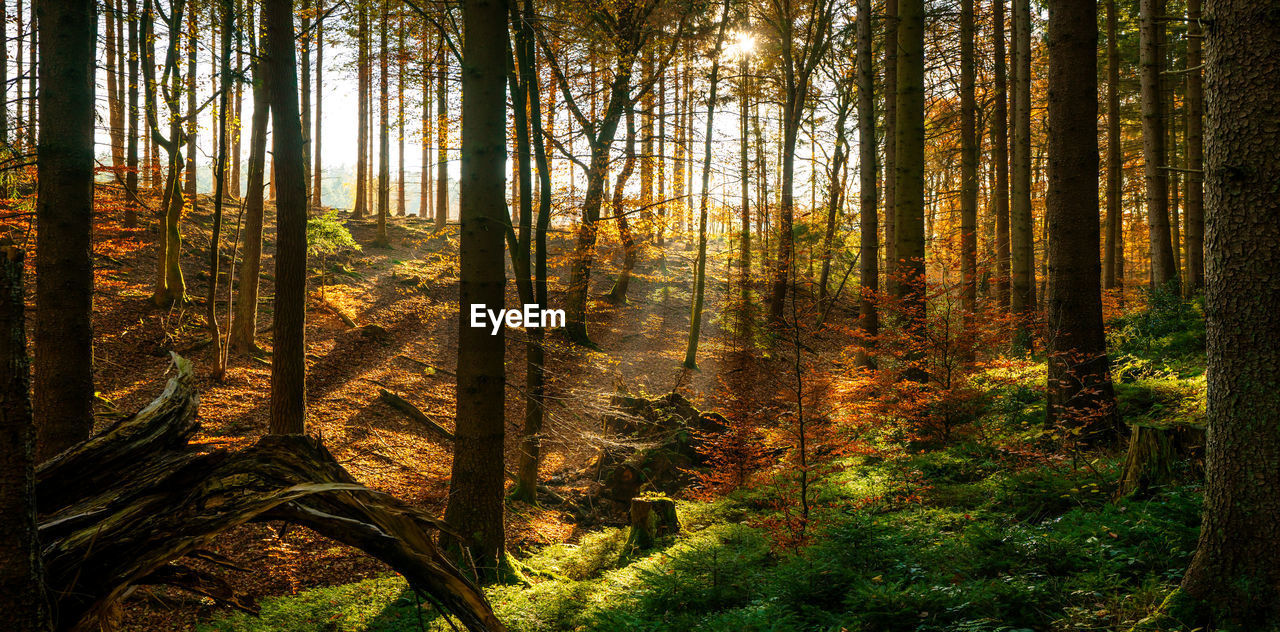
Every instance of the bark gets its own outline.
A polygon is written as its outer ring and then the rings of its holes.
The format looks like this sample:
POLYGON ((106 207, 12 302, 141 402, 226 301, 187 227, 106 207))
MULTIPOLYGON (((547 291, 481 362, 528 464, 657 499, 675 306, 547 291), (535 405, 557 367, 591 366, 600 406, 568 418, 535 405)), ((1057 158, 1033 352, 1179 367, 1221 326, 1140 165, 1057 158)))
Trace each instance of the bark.
POLYGON ((303 165, 303 142, 298 105, 298 87, 291 0, 270 0, 264 6, 263 19, 267 34, 266 63, 270 65, 270 97, 273 128, 274 181, 277 189, 277 218, 276 285, 274 310, 270 433, 275 434, 302 434, 306 428, 305 366, 306 236, 307 206, 303 165))
POLYGON ((1149 286, 1152 291, 1170 286, 1176 291, 1178 281, 1177 264, 1172 245, 1169 213, 1168 176, 1166 168, 1165 108, 1160 88, 1161 55, 1160 46, 1164 29, 1162 19, 1165 5, 1164 0, 1140 0, 1140 84, 1143 124, 1144 175, 1146 186, 1146 202, 1148 213, 1150 253, 1150 273, 1149 286))
POLYGON ((504 367, 505 331, 492 335, 483 328, 470 328, 468 318, 473 303, 499 310, 504 304, 505 278, 503 225, 508 221, 504 203, 506 150, 506 69, 509 61, 507 0, 469 0, 463 4, 464 47, 460 214, 461 224, 457 380, 457 420, 446 522, 463 536, 454 543, 468 553, 459 559, 470 559, 476 579, 484 581, 496 580, 504 551, 504 489, 505 371, 504 367))
POLYGON ((962 303, 967 313, 976 310, 977 285, 977 234, 978 172, 977 106, 975 100, 974 5, 976 0, 962 0, 960 20, 961 76, 960 82, 961 116, 961 192, 960 196, 962 303))
POLYGON ((1201 0, 1188 0, 1187 5, 1188 16, 1186 93, 1185 98, 1187 119, 1186 142, 1186 161, 1187 175, 1185 208, 1186 288, 1187 295, 1195 294, 1204 288, 1204 204, 1203 198, 1204 168, 1203 126, 1204 104, 1202 71, 1202 45, 1203 29, 1201 7, 1201 0))
POLYGON ((323 208, 323 182, 322 149, 323 116, 324 24, 325 9, 323 0, 317 0, 316 7, 318 18, 314 26, 316 46, 314 132, 312 136, 311 160, 313 167, 313 174, 309 197, 312 210, 318 214, 323 208))
POLYGON ((398 156, 397 167, 398 171, 397 184, 397 216, 403 216, 407 215, 406 198, 405 167, 405 102, 404 87, 406 76, 406 61, 404 12, 400 11, 397 29, 398 44, 397 51, 397 98, 398 156))
MULTIPOLYGON (((311 42, 314 35, 311 31, 312 0, 301 0, 300 21, 301 36, 297 42, 300 53, 299 80, 301 91, 300 110, 303 150, 303 169, 304 193, 309 201, 312 194, 311 188, 312 144, 311 136, 312 122, 311 97, 311 42)), ((308 202, 308 214, 313 206, 308 202)))
POLYGON ((874 363, 869 352, 879 331, 879 321, 874 298, 879 286, 879 234, 877 204, 876 114, 875 107, 871 0, 859 0, 857 10, 857 54, 858 96, 857 109, 859 132, 859 208, 860 220, 859 283, 859 326, 865 338, 857 356, 857 365, 869 367, 874 363))
POLYGON ((653 548, 658 538, 678 533, 681 528, 674 501, 665 497, 653 496, 631 498, 629 512, 630 523, 627 540, 623 549, 626 555, 643 552, 653 548))
POLYGON ((908 326, 917 331, 923 326, 925 281, 924 200, 925 187, 924 168, 925 123, 924 106, 924 13, 923 0, 898 0, 897 58, 895 200, 895 234, 898 277, 895 292, 902 301, 904 312, 909 320, 908 326))
POLYGON ((9 244, 0 248, 0 389, 4 390, 0 404, 0 476, 0 512, 5 518, 0 524, 0 610, 5 612, 7 626, 16 632, 43 632, 51 628, 45 592, 36 519, 35 492, 35 430, 29 393, 29 366, 26 346, 23 289, 23 251, 9 244))
MULTIPOLYGON (((217 118, 218 124, 213 132, 216 136, 215 143, 213 176, 214 180, 214 207, 209 258, 210 276, 206 301, 206 319, 215 359, 214 379, 222 380, 226 370, 226 357, 222 351, 222 339, 216 314, 216 300, 220 270, 220 243, 224 212, 227 164, 227 117, 223 114, 217 118)), ((218 80, 218 113, 228 112, 229 94, 231 87, 231 66, 232 32, 235 27, 232 0, 220 0, 221 10, 221 43, 219 55, 221 71, 218 80)))
POLYGON ((136 0, 129 0, 128 39, 128 126, 126 156, 127 172, 125 176, 126 195, 128 199, 126 203, 124 223, 125 228, 133 228, 136 224, 136 210, 137 206, 139 157, 138 152, 139 121, 138 86, 140 82, 138 65, 139 61, 138 31, 136 9, 136 0))
POLYGON ((618 225, 619 235, 623 251, 623 262, 614 286, 604 299, 614 304, 626 304, 627 294, 639 247, 634 230, 624 207, 626 185, 634 169, 636 161, 635 143, 636 135, 634 120, 634 108, 629 108, 626 115, 627 125, 623 165, 616 179, 611 206, 618 225))
POLYGON ((1031 201, 1031 103, 1030 53, 1031 25, 1030 0, 1014 0, 1014 113, 1014 132, 1012 170, 1012 194, 1010 218, 1010 268, 1011 286, 1010 309, 1019 319, 1018 345, 1024 347, 1030 347, 1028 324, 1036 308, 1034 250, 1034 226, 1031 201))
POLYGON ((1008 76, 1006 46, 1005 0, 993 0, 994 101, 992 123, 992 158, 995 174, 995 187, 993 193, 995 209, 996 283, 996 293, 999 304, 1007 310, 1010 306, 1010 226, 1008 108, 1009 97, 1007 87, 1008 76))
POLYGON ((1107 156, 1106 161, 1107 195, 1107 212, 1105 222, 1106 240, 1104 248, 1103 277, 1103 289, 1118 289, 1123 287, 1122 261, 1123 257, 1122 203, 1123 195, 1123 173, 1119 85, 1119 61, 1116 6, 1115 0, 1106 0, 1107 38, 1107 156))
POLYGON ((443 229, 447 223, 449 214, 448 157, 448 131, 449 123, 447 106, 448 100, 448 58, 445 51, 444 34, 439 33, 436 52, 438 65, 436 80, 436 126, 437 157, 435 226, 437 230, 443 229))
POLYGON ((93 205, 96 13, 93 0, 70 0, 41 4, 39 74, 44 78, 40 92, 37 180, 36 225, 37 234, 34 387, 35 421, 38 434, 37 457, 45 460, 88 436, 93 426, 92 406, 94 398, 92 332, 93 265, 91 243, 93 205))
POLYGON ((109 122, 109 134, 113 168, 119 170, 123 165, 124 134, 123 119, 123 109, 121 105, 121 96, 118 90, 117 56, 122 53, 117 48, 115 35, 118 19, 115 0, 107 0, 103 6, 104 26, 104 39, 106 78, 109 122))
POLYGON ((1210 605, 1219 628, 1234 624, 1245 629, 1267 629, 1280 621, 1280 525, 1274 518, 1280 511, 1280 462, 1280 392, 1274 387, 1280 378, 1280 315, 1275 297, 1280 296, 1280 277, 1273 273, 1280 265, 1280 200, 1275 196, 1275 183, 1280 181, 1280 151, 1275 134, 1258 131, 1280 129, 1280 38, 1280 14, 1274 1, 1210 0, 1205 11, 1205 84, 1210 88, 1205 130, 1205 204, 1208 436, 1204 518, 1197 551, 1181 585, 1187 594, 1210 605))
POLYGON ((358 105, 357 158, 354 207, 350 216, 358 220, 368 213, 367 204, 368 155, 369 83, 369 58, 368 51, 369 30, 367 10, 363 4, 355 9, 357 13, 357 77, 358 105))
POLYGON ((884 174, 883 178, 884 195, 885 291, 893 291, 896 286, 898 262, 896 234, 896 197, 897 149, 896 145, 897 131, 897 76, 898 0, 885 0, 884 73, 884 174))
MULTIPOLYGON (((245 224, 243 238, 244 248, 238 283, 238 300, 231 335, 231 345, 250 352, 259 350, 256 340, 259 286, 260 279, 264 214, 263 199, 267 127, 270 109, 269 65, 260 61, 254 64, 252 93, 253 103, 247 180, 248 188, 244 200, 245 224)), ((264 38, 258 38, 257 50, 266 50, 264 38)))
POLYGON ((1048 332, 1047 423, 1065 425, 1079 439, 1091 444, 1114 439, 1119 430, 1109 370, 1102 313, 1099 250, 1097 95, 1097 5, 1067 0, 1055 0, 1049 4, 1048 48, 1049 52, 1048 95, 1048 185, 1046 208, 1048 239, 1048 332))
MULTIPOLYGON (((196 2, 189 2, 187 6, 186 29, 187 40, 185 48, 187 56, 185 96, 187 113, 185 134, 186 152, 186 160, 183 172, 183 194, 195 204, 197 192, 197 169, 196 154, 198 125, 197 108, 197 75, 198 25, 196 13, 196 2)), ((216 129, 218 115, 224 112, 219 108, 214 117, 216 129)))
POLYGON ((378 62, 379 78, 379 95, 378 99, 379 113, 379 167, 377 183, 377 224, 374 242, 375 246, 385 247, 389 245, 386 227, 387 218, 390 213, 390 171, 389 156, 390 136, 388 107, 389 103, 389 87, 388 64, 389 49, 387 30, 389 29, 387 3, 383 2, 381 11, 382 25, 380 29, 378 62))

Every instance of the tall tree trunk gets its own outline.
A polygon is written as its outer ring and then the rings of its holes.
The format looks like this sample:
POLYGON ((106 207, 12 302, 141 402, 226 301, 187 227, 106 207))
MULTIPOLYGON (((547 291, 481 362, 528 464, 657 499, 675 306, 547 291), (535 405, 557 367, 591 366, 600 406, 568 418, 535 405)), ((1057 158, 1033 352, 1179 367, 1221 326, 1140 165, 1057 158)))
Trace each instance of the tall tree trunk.
POLYGON ((136 215, 139 177, 138 173, 139 165, 138 142, 140 121, 138 85, 140 81, 139 72, 139 51, 136 0, 129 0, 128 11, 128 129, 126 143, 126 161, 127 171, 125 177, 126 195, 128 199, 126 203, 124 225, 127 229, 136 227, 136 215))
POLYGON ((1280 523, 1275 520, 1280 505, 1280 403, 1280 310, 1276 309, 1280 288, 1280 248, 1280 201, 1274 189, 1280 178, 1280 146, 1274 133, 1259 134, 1259 130, 1280 130, 1280 37, 1280 8, 1274 0, 1211 0, 1206 3, 1205 80, 1209 93, 1205 132, 1206 279, 1208 452, 1206 458, 1205 505, 1197 550, 1181 586, 1193 598, 1206 602, 1218 615, 1213 625, 1246 629, 1273 629, 1280 619, 1280 523))
POLYGON ((898 8, 899 0, 885 0, 884 73, 884 185, 884 234, 885 254, 884 283, 886 291, 896 291, 898 263, 896 232, 896 197, 897 149, 896 145, 897 131, 897 63, 898 47, 896 43, 898 36, 899 15, 898 8))
POLYGON ((1204 157, 1203 138, 1203 80, 1201 72, 1203 28, 1201 10, 1201 0, 1187 0, 1188 17, 1186 94, 1185 99, 1187 116, 1186 151, 1187 182, 1185 215, 1186 277, 1185 289, 1188 295, 1201 291, 1204 286, 1204 254, 1203 161, 1204 157))
POLYGON ((310 188, 309 199, 311 207, 317 215, 323 208, 323 169, 322 152, 323 106, 324 33, 324 19, 325 13, 324 0, 317 0, 316 8, 317 20, 314 26, 316 47, 314 131, 312 135, 311 160, 313 167, 312 183, 310 188))
MULTIPOLYGON (((750 194, 751 176, 749 160, 749 132, 752 84, 750 74, 750 55, 745 52, 740 54, 739 69, 739 160, 741 233, 739 237, 739 266, 740 288, 739 304, 740 332, 743 337, 749 336, 749 329, 752 322, 751 289, 752 285, 751 240, 751 201, 750 194)), ((749 20, 743 29, 750 29, 749 20)))
POLYGON ((606 300, 614 304, 626 304, 627 294, 639 246, 634 229, 625 210, 625 194, 627 183, 633 171, 636 160, 635 144, 636 134, 634 115, 634 108, 629 108, 626 115, 627 131, 624 147, 624 163, 617 177, 612 198, 611 209, 616 219, 623 252, 623 262, 613 288, 606 296, 606 300))
POLYGON ((407 55, 405 48, 405 35, 404 12, 400 10, 397 28, 397 126, 398 130, 397 191, 397 215, 406 216, 405 149, 405 104, 404 85, 406 77, 405 71, 407 55))
POLYGON ((1029 323, 1036 309, 1034 250, 1034 225, 1031 200, 1032 183, 1031 176, 1031 94, 1030 59, 1031 21, 1030 0, 1014 0, 1014 114, 1014 132, 1010 229, 1011 291, 1010 309, 1019 319, 1017 344, 1027 349, 1031 345, 1029 323))
POLYGON ((968 313, 976 310, 977 285, 977 234, 978 172, 977 106, 975 99, 975 76, 974 41, 975 37, 974 8, 975 0, 962 0, 960 18, 961 76, 961 191, 960 202, 961 224, 961 266, 963 306, 968 313))
MULTIPOLYGON (((198 125, 197 108, 197 74, 198 26, 195 2, 189 2, 186 23, 187 38, 186 49, 187 58, 186 85, 186 97, 187 113, 185 134, 186 138, 186 160, 183 172, 183 194, 195 204, 197 192, 197 169, 196 154, 198 125)), ((216 114, 223 114, 220 109, 216 114)))
MULTIPOLYGON (((312 144, 311 136, 312 124, 311 95, 311 51, 314 34, 311 32, 312 0, 301 0, 300 25, 302 36, 297 40, 300 52, 299 79, 301 91, 300 111, 303 147, 303 169, 304 191, 309 201, 312 196, 311 188, 312 144)), ((308 201, 308 213, 313 206, 308 201)))
POLYGON ((358 105, 357 158, 354 207, 351 213, 352 218, 363 218, 368 211, 367 206, 368 153, 369 85, 369 61, 368 49, 369 31, 367 9, 362 5, 357 8, 357 77, 358 105))
POLYGON ((123 123, 123 113, 118 85, 117 55, 123 53, 117 49, 115 34, 118 20, 116 0, 106 0, 104 8, 104 35, 105 61, 109 123, 109 134, 113 168, 119 170, 123 165, 124 134, 123 123))
POLYGON ((263 16, 267 34, 266 63, 270 65, 270 96, 273 127, 274 180, 277 188, 277 219, 276 284, 274 309, 270 433, 275 434, 302 434, 306 427, 305 365, 306 239, 307 206, 303 165, 303 139, 299 109, 298 79, 294 40, 292 0, 266 0, 263 16))
POLYGON ((381 12, 382 27, 378 29, 380 34, 378 59, 379 79, 379 167, 377 185, 377 224, 374 245, 384 247, 389 244, 386 226, 387 218, 390 212, 389 118, 388 114, 389 96, 389 84, 388 65, 389 49, 387 32, 389 28, 387 3, 383 1, 381 12))
POLYGON ((873 47, 871 0, 858 0, 857 13, 857 46, 859 153, 859 193, 860 233, 859 272, 859 326, 866 339, 856 358, 859 366, 870 367, 874 362, 869 352, 879 331, 879 323, 874 294, 878 291, 879 234, 877 200, 877 161, 873 47))
MULTIPOLYGON (((238 278, 238 300, 231 335, 231 344, 237 348, 251 352, 259 351, 256 339, 259 285, 260 280, 264 211, 264 181, 267 128, 270 110, 270 64, 258 60, 253 65, 252 105, 253 109, 248 160, 247 188, 244 201, 245 224, 243 236, 244 251, 238 278)), ((258 36, 256 49, 262 51, 267 49, 264 38, 258 36)))
POLYGON ((431 71, 432 59, 427 53, 429 49, 431 26, 428 21, 423 20, 420 34, 421 58, 421 77, 422 81, 421 102, 420 138, 421 148, 420 193, 418 214, 421 219, 431 217, 432 172, 430 166, 430 149, 432 137, 431 114, 431 90, 433 73, 431 71))
POLYGON ((1119 57, 1117 35, 1117 20, 1115 0, 1105 0, 1107 27, 1107 157, 1106 161, 1107 193, 1107 212, 1105 221, 1106 241, 1104 246, 1103 289, 1118 289, 1123 287, 1123 276, 1120 272, 1120 262, 1123 256, 1122 204, 1123 194, 1123 169, 1121 139, 1121 115, 1119 109, 1119 57))
POLYGON ((34 385, 35 421, 38 435, 37 458, 44 460, 87 438, 92 431, 94 390, 91 316, 93 309, 93 266, 91 240, 94 193, 94 157, 95 69, 97 23, 96 4, 91 0, 41 0, 39 75, 43 78, 38 113, 43 118, 38 126, 36 292, 34 385))
POLYGON ((683 367, 690 369, 697 369, 696 360, 703 314, 707 258, 707 242, 709 191, 714 123, 714 118, 720 68, 720 61, 731 5, 730 0, 725 0, 722 10, 713 54, 707 103, 707 115, 704 133, 704 145, 699 212, 698 252, 695 267, 694 286, 688 342, 683 367))
MULTIPOLYGON (((233 199, 242 199, 241 169, 242 165, 241 154, 244 125, 242 119, 244 81, 236 81, 232 95, 231 113, 229 170, 228 193, 233 199)), ((236 13, 243 16, 243 31, 252 34, 257 33, 254 24, 252 3, 242 4, 242 0, 234 0, 236 4, 236 13)), ((235 53, 236 57, 235 67, 240 70, 245 68, 242 47, 237 45, 235 53)))
MULTIPOLYGON (((228 116, 219 115, 217 128, 211 132, 216 135, 215 142, 213 174, 214 184, 214 209, 210 243, 209 264, 210 274, 206 304, 207 328, 211 339, 215 360, 214 378, 221 381, 226 371, 226 358, 222 350, 222 339, 217 318, 216 302, 220 270, 220 243, 224 211, 227 163, 227 140, 228 116)), ((220 0, 221 10, 221 45, 219 55, 220 74, 218 78, 218 112, 223 113, 228 111, 228 94, 231 88, 231 54, 235 15, 232 0, 220 0)))
POLYGON ((498 228, 507 221, 504 201, 506 150, 506 70, 509 60, 507 0, 466 0, 463 5, 464 49, 460 214, 461 224, 457 377, 457 423, 446 522, 465 538, 457 544, 466 549, 479 581, 495 580, 504 554, 504 485, 505 373, 504 366, 505 332, 469 327, 471 305, 483 305, 490 309, 502 309, 505 291, 504 232, 498 228))
POLYGON ((447 88, 449 64, 445 48, 444 32, 441 32, 438 37, 436 54, 438 64, 436 102, 436 129, 437 156, 435 228, 439 230, 444 228, 447 222, 449 213, 448 159, 448 130, 449 126, 447 104, 448 92, 447 88))
POLYGON ((924 164, 925 125, 924 110, 924 0, 898 0, 897 55, 895 213, 895 231, 898 281, 895 292, 902 302, 909 328, 920 334, 923 326, 925 291, 924 195, 925 191, 924 164))
POLYGON ((1161 53, 1160 48, 1163 32, 1164 0, 1140 0, 1140 89, 1142 102, 1144 171, 1149 228, 1150 258, 1150 289, 1165 288, 1171 284, 1176 292, 1178 280, 1177 266, 1172 247, 1169 212, 1168 179, 1166 160, 1164 106, 1160 86, 1161 53))
POLYGON ((29 389, 30 383, 25 331, 23 268, 23 251, 9 244, 0 249, 0 387, 4 395, 0 399, 0 467, 0 514, 6 517, 0 525, 0 608, 5 614, 7 625, 16 632, 45 632, 50 629, 50 614, 44 588, 44 575, 36 519, 35 485, 36 443, 29 389))
POLYGON ((1065 425, 1087 443, 1114 439, 1120 430, 1109 370, 1102 311, 1099 254, 1097 72, 1097 5, 1073 0, 1053 0, 1049 3, 1048 42, 1048 185, 1046 203, 1048 278, 1047 314, 1048 318, 1047 422, 1065 425))

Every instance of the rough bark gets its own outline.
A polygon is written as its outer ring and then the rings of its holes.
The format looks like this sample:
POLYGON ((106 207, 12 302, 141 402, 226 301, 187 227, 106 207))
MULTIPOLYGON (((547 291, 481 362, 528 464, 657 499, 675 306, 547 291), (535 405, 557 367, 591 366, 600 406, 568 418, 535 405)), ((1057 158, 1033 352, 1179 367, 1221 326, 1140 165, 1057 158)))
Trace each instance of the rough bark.
MULTIPOLYGON (((247 181, 248 188, 244 200, 245 226, 242 238, 244 250, 238 280, 238 294, 231 335, 231 345, 246 351, 258 351, 256 339, 259 284, 260 280, 264 213, 264 183, 267 130, 270 108, 269 65, 260 61, 253 65, 253 112, 251 126, 247 181)), ((259 38, 258 49, 265 50, 265 38, 259 38)))
POLYGON ((92 332, 93 266, 91 240, 94 193, 94 166, 95 50, 97 27, 96 4, 90 0, 70 0, 41 3, 39 73, 43 80, 40 92, 36 216, 37 236, 34 386, 35 420, 38 434, 37 457, 43 461, 88 436, 93 426, 92 406, 94 398, 92 332))
POLYGON ((961 112, 961 191, 960 195, 961 233, 961 265, 963 308, 969 312, 976 310, 977 284, 977 241, 978 165, 977 108, 975 97, 974 8, 975 0, 962 0, 960 20, 961 74, 960 84, 961 112))
POLYGON ((924 218, 925 194, 924 159, 925 132, 924 93, 924 0, 898 0, 896 105, 895 232, 898 280, 894 289, 903 304, 909 327, 918 328, 923 325, 925 287, 925 233, 924 218))
POLYGON ((992 158, 995 174, 995 187, 993 192, 995 211, 996 281, 996 294, 999 304, 1006 309, 1010 307, 1010 215, 1008 111, 1009 94, 1007 89, 1008 71, 1006 44, 1005 0, 993 0, 993 31, 994 81, 992 129, 992 158))
POLYGON ((1119 61, 1116 6, 1115 0, 1106 0, 1107 40, 1107 142, 1106 165, 1107 191, 1107 211, 1105 221, 1105 237, 1103 271, 1103 289, 1117 289, 1123 286, 1122 264, 1123 252, 1122 210, 1123 190, 1123 174, 1119 87, 1119 61))
POLYGON ((1186 267, 1185 291, 1189 296, 1202 290, 1204 286, 1204 169, 1203 125, 1204 107, 1203 80, 1201 66, 1203 62, 1202 49, 1203 26, 1201 0, 1188 0, 1187 5, 1188 20, 1185 99, 1187 120, 1186 139, 1186 169, 1185 229, 1186 267))
POLYGON ((1012 173, 1012 194, 1010 216, 1010 310, 1020 318, 1019 343, 1023 346, 1029 346, 1029 336, 1026 327, 1036 308, 1034 252, 1034 225, 1031 200, 1031 96, 1030 59, 1031 21, 1030 0, 1014 0, 1014 64, 1014 131, 1012 173))
POLYGON ((867 337, 857 357, 859 366, 870 366, 874 363, 868 351, 879 331, 879 321, 874 298, 879 286, 879 235, 877 201, 877 180, 876 123, 871 4, 871 0, 859 0, 857 10, 857 52, 858 98, 857 107, 859 138, 859 218, 860 229, 859 280, 859 325, 863 335, 867 337))
POLYGON ((389 157, 390 151, 389 106, 389 84, 388 65, 389 47, 387 30, 389 29, 387 3, 383 2, 381 11, 382 25, 380 29, 378 58, 379 84, 378 102, 379 112, 379 138, 378 145, 379 167, 377 179, 377 221, 374 245, 384 247, 389 245, 386 227, 387 218, 390 213, 390 170, 389 157))
POLYGON ((1140 90, 1142 109, 1142 123, 1144 171, 1149 230, 1150 258, 1149 288, 1153 290, 1172 285, 1175 291, 1178 280, 1177 263, 1172 246, 1169 214, 1168 177, 1166 166, 1165 109, 1160 88, 1161 59, 1160 43, 1163 38, 1164 0, 1140 0, 1140 90))
POLYGON ((470 305, 481 304, 492 310, 503 308, 505 289, 504 232, 501 227, 508 221, 504 198, 506 163, 506 71, 509 61, 507 0, 467 0, 462 7, 466 37, 463 46, 463 93, 460 210, 461 224, 457 377, 456 400, 457 420, 446 522, 463 537, 455 544, 466 550, 476 578, 483 581, 496 580, 504 551, 504 493, 505 370, 504 365, 505 333, 501 328, 497 334, 469 326, 470 305))
POLYGON ((7 244, 0 249, 0 390, 0 487, 0 514, 5 517, 0 523, 0 610, 5 613, 6 625, 16 632, 43 632, 49 629, 50 621, 45 592, 36 519, 35 494, 35 430, 29 393, 29 367, 26 345, 23 290, 23 250, 7 244))
POLYGON ((306 234, 307 206, 303 165, 303 142, 298 102, 298 84, 292 15, 292 0, 270 0, 265 4, 263 16, 267 35, 266 63, 270 65, 270 104, 273 126, 274 181, 277 189, 277 219, 276 284, 274 310, 270 433, 275 434, 301 434, 305 429, 305 341, 306 263, 307 253, 306 234))
POLYGON ((1097 5, 1068 0, 1049 2, 1048 51, 1048 186, 1046 202, 1046 220, 1048 236, 1048 332, 1047 423, 1067 426, 1078 439, 1091 443, 1112 440, 1119 430, 1110 375, 1102 313, 1098 195, 1097 84, 1097 5))
POLYGON ((1248 629, 1264 629, 1280 620, 1280 524, 1275 518, 1280 509, 1280 429, 1280 374, 1280 317, 1275 298, 1280 295, 1280 248, 1280 201, 1275 194, 1275 183, 1280 181, 1280 148, 1275 134, 1258 132, 1280 130, 1280 38, 1280 9, 1275 1, 1211 0, 1205 6, 1205 82, 1208 88, 1205 148, 1207 375, 1208 444, 1204 516, 1197 552, 1182 582, 1188 595, 1213 605, 1220 623, 1234 622, 1248 629))

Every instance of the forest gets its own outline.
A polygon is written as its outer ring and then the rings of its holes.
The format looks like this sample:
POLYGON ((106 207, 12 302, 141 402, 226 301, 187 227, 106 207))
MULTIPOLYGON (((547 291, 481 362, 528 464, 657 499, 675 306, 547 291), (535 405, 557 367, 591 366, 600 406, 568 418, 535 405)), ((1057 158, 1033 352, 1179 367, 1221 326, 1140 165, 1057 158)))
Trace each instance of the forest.
POLYGON ((0 614, 14 632, 802 631, 945 632, 1280 630, 1280 0, 0 0, 0 614))

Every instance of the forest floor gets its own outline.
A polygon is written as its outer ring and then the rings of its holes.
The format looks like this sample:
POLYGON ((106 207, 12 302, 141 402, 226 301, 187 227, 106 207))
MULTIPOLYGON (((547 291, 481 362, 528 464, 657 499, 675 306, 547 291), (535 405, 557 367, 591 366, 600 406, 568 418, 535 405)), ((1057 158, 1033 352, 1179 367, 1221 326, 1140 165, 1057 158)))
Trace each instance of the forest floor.
MULTIPOLYGON (((982 415, 946 446, 893 456, 834 454, 814 481, 814 517, 803 537, 795 537, 786 484, 760 485, 713 499, 692 492, 678 499, 683 530, 646 555, 627 554, 622 514, 602 509, 585 521, 580 509, 549 503, 508 505, 508 546, 527 567, 530 585, 493 587, 489 594, 500 616, 513 630, 1123 630, 1152 610, 1176 583, 1194 546, 1200 503, 1194 475, 1138 501, 1109 502, 1124 454, 1118 450, 1067 455, 1041 451, 1044 363, 1017 364, 986 396, 982 415)), ((343 218, 362 250, 327 259, 323 294, 315 278, 307 317, 308 427, 360 481, 440 514, 447 498, 451 447, 379 399, 379 388, 400 394, 445 428, 452 428, 457 310, 457 227, 437 232, 429 221, 396 217, 388 225, 392 247, 373 248, 374 223, 343 218)), ((589 329, 599 351, 548 338, 549 400, 541 477, 563 497, 580 497, 592 483, 581 470, 600 449, 600 426, 612 395, 682 393, 702 409, 734 402, 725 383, 757 391, 762 401, 782 394, 787 363, 757 343, 745 387, 737 342, 721 317, 730 311, 729 247, 713 238, 699 372, 681 368, 689 324, 693 253, 682 238, 642 256, 627 304, 615 306, 597 298, 609 290, 621 256, 606 229, 593 279, 589 329)), ((250 444, 267 431, 270 371, 268 356, 233 352, 226 377, 217 381, 204 311, 208 285, 209 201, 184 218, 184 262, 190 303, 163 310, 150 304, 157 230, 121 228, 119 202, 106 201, 95 230, 95 375, 102 413, 136 410, 160 392, 173 350, 196 361, 201 395, 199 443, 229 448, 250 444)), ((381 563, 304 530, 250 523, 216 539, 211 548, 249 571, 221 573, 235 589, 261 601, 262 617, 232 614, 212 602, 174 590, 143 587, 123 602, 122 629, 147 631, 406 630, 450 628, 381 563)), ((1130 423, 1203 417, 1203 325, 1192 307, 1157 306, 1111 323, 1122 412, 1130 423)), ((830 371, 840 371, 854 307, 843 301, 803 344, 830 371)), ((513 462, 523 406, 523 330, 508 332, 508 459, 513 462)), ((259 344, 270 347, 274 218, 268 213, 259 316, 259 344)), ((560 305, 564 260, 552 260, 552 305, 560 305)), ((224 334, 228 259, 225 243, 218 302, 224 334)), ((555 233, 551 252, 564 252, 569 233, 555 233)), ((519 303, 512 286, 507 304, 519 303)))

